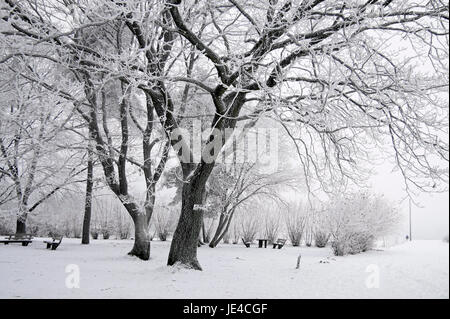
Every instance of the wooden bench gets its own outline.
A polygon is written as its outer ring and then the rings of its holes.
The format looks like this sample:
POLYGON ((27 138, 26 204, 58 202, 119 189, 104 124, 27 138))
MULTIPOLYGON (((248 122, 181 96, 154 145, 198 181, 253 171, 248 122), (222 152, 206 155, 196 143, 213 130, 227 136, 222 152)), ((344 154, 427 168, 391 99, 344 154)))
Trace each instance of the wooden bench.
POLYGON ((250 248, 251 242, 246 242, 242 237, 242 241, 247 248, 250 248))
POLYGON ((0 240, 0 243, 4 243, 6 245, 10 243, 21 243, 23 247, 24 246, 28 246, 28 244, 32 243, 33 236, 30 234, 10 234, 12 235, 7 235, 4 240, 0 240))
POLYGON ((267 248, 267 245, 269 240, 267 239, 257 239, 258 241, 258 247, 261 248, 267 248))
POLYGON ((277 248, 280 249, 283 247, 287 240, 285 239, 279 239, 274 243, 273 244, 273 249, 277 248))
POLYGON ((47 245, 46 247, 47 249, 56 250, 58 246, 59 246, 62 241, 63 236, 52 236, 52 240, 51 241, 49 240, 43 242, 47 245))

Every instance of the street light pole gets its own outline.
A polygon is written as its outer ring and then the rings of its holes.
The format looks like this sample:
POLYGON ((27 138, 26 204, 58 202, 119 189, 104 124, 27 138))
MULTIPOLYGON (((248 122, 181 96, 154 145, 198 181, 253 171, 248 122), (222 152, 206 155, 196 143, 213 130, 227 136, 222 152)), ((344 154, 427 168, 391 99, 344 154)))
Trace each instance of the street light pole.
POLYGON ((412 210, 411 199, 409 199, 409 240, 412 241, 412 210))

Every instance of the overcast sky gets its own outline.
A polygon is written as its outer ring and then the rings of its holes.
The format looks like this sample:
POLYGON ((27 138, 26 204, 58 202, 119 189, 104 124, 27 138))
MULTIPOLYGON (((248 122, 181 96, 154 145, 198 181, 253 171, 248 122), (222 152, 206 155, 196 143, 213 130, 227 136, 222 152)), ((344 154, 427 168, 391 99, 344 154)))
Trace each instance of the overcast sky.
MULTIPOLYGON (((442 239, 449 234, 449 191, 444 193, 434 194, 423 193, 414 199, 419 203, 420 207, 412 205, 412 231, 413 239, 442 239)), ((399 173, 391 173, 392 166, 386 164, 379 167, 379 174, 371 178, 371 183, 374 190, 379 193, 385 194, 387 198, 399 202, 404 199, 406 195, 402 178, 399 173)), ((409 231, 408 220, 409 204, 406 198, 400 208, 405 217, 404 227, 405 237, 409 231)))

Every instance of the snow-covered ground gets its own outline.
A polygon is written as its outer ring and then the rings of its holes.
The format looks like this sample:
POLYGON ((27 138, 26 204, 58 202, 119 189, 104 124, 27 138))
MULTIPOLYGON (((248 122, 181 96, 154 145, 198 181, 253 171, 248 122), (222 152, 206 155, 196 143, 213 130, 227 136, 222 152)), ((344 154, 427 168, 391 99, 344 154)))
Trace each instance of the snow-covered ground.
POLYGON ((222 245, 214 249, 203 247, 199 249, 199 259, 204 269, 202 272, 165 266, 170 242, 152 242, 152 259, 146 262, 127 256, 127 252, 131 247, 132 241, 97 240, 88 246, 81 246, 78 240, 64 239, 60 247, 55 251, 46 250, 42 240, 38 239, 26 248, 16 244, 0 245, 0 298, 252 298, 449 298, 449 244, 437 241, 418 241, 383 250, 378 250, 354 256, 333 257, 329 249, 285 247, 281 250, 251 248, 247 249, 241 245, 222 245), (66 288, 66 279, 77 274, 73 267, 67 265, 77 265, 80 272, 79 288, 66 288), (300 271, 295 269, 299 251, 302 255, 300 271))

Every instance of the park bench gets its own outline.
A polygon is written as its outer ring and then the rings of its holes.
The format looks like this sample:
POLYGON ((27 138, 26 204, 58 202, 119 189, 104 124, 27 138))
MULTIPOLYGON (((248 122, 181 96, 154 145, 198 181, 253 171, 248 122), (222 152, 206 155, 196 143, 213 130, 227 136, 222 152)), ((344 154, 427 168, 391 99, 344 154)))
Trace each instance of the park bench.
POLYGON ((258 247, 261 248, 267 248, 267 245, 269 240, 267 239, 257 239, 258 241, 258 247))
POLYGON ((279 239, 274 243, 273 244, 273 249, 277 248, 280 249, 283 247, 287 240, 285 239, 279 239))
POLYGON ((63 236, 52 236, 52 240, 47 240, 43 242, 47 245, 46 247, 47 249, 56 250, 58 246, 59 246, 62 241, 63 236))
POLYGON ((245 238, 242 238, 242 241, 247 248, 250 248, 251 242, 247 242, 243 239, 245 238))
POLYGON ((4 240, 0 240, 0 243, 4 243, 6 245, 10 243, 21 243, 23 247, 24 246, 28 246, 28 244, 32 243, 32 238, 34 237, 30 234, 10 234, 12 235, 7 235, 4 240))

